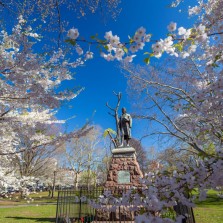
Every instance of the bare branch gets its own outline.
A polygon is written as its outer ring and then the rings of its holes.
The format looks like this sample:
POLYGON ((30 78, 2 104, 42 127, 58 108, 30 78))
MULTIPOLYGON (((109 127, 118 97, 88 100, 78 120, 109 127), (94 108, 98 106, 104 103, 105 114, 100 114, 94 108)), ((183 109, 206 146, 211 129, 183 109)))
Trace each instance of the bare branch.
POLYGON ((10 109, 6 111, 0 115, 0 117, 2 117, 11 111, 11 109, 10 109))
POLYGON ((157 107, 165 117, 175 129, 181 133, 185 136, 188 137, 188 135, 183 131, 179 128, 178 127, 174 122, 166 113, 161 107, 157 101, 150 95, 147 93, 147 94, 156 105, 157 107))
POLYGON ((110 112, 108 112, 108 114, 114 117, 116 116, 110 112))
MULTIPOLYGON (((117 103, 115 107, 113 108, 110 106, 109 105, 107 101, 106 106, 114 113, 109 112, 109 114, 115 118, 116 124, 116 131, 117 135, 116 136, 116 140, 118 142, 120 142, 120 137, 121 137, 120 133, 119 124, 119 117, 118 112, 120 105, 122 95, 121 92, 117 93, 114 90, 113 93, 117 98, 117 103)), ((117 144, 115 141, 116 146, 117 144)))
POLYGON ((142 79, 139 75, 141 74, 137 75, 132 71, 125 66, 124 68, 126 68, 124 69, 128 71, 126 72, 128 72, 135 78, 139 80, 144 82, 145 83, 149 85, 155 85, 168 88, 171 89, 182 92, 184 95, 192 101, 193 101, 193 100, 187 92, 180 88, 175 87, 165 84, 164 84, 157 82, 153 81, 149 81, 143 78, 142 79))
POLYGON ((59 5, 58 0, 56 0, 56 6, 58 21, 58 26, 59 30, 58 37, 58 48, 60 48, 60 42, 62 31, 61 16, 59 5))
POLYGON ((116 111, 115 108, 110 107, 107 101, 106 105, 109 109, 115 112, 116 111))

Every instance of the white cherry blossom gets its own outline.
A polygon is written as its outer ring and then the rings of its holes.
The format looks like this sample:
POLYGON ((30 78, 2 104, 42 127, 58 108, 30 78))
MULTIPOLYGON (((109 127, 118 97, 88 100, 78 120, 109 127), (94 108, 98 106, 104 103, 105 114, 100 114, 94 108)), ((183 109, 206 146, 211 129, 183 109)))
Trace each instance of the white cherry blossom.
POLYGON ((84 53, 82 48, 79 46, 76 47, 76 53, 77 51, 78 55, 82 55, 84 53))
POLYGON ((79 33, 78 29, 74 28, 73 28, 69 30, 67 36, 72 39, 75 40, 78 38, 79 34, 79 33))
POLYGON ((177 27, 177 23, 173 22, 171 22, 167 27, 168 31, 171 32, 175 31, 177 27))
POLYGON ((143 27, 140 27, 136 32, 136 33, 139 37, 143 37, 145 35, 146 31, 147 30, 143 27))
POLYGON ((110 41, 110 39, 111 39, 113 35, 112 36, 112 31, 108 31, 108 33, 107 31, 104 37, 106 40, 110 41))
POLYGON ((132 62, 134 57, 136 57, 136 55, 133 55, 125 57, 124 62, 132 62))
POLYGON ((185 35, 187 31, 185 28, 181 27, 179 28, 178 29, 178 34, 181 35, 185 35))
POLYGON ((151 36, 151 34, 146 34, 144 37, 143 41, 146 42, 150 42, 151 36))

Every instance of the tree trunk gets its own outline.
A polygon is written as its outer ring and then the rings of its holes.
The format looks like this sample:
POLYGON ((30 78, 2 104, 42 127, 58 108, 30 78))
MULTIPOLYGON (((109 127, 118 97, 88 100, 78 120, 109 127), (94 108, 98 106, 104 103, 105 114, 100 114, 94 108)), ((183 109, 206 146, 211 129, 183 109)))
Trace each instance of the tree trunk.
POLYGON ((74 178, 74 188, 77 189, 78 185, 78 173, 76 171, 74 178))
POLYGON ((55 197, 54 196, 55 189, 56 175, 56 171, 54 171, 54 175, 53 182, 52 191, 51 198, 55 197))

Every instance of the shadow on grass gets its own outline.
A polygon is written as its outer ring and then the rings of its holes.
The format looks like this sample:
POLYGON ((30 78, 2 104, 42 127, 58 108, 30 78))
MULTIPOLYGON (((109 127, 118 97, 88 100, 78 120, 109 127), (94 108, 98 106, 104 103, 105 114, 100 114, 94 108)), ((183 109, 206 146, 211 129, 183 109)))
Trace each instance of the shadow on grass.
POLYGON ((26 217, 4 217, 7 218, 14 219, 16 221, 21 222, 23 220, 29 220, 35 222, 55 222, 55 218, 40 218, 26 217))
POLYGON ((197 199, 196 204, 202 205, 201 206, 211 205, 215 206, 214 205, 220 206, 218 205, 223 205, 223 199, 219 197, 216 195, 208 195, 207 199, 203 201, 198 201, 197 199))

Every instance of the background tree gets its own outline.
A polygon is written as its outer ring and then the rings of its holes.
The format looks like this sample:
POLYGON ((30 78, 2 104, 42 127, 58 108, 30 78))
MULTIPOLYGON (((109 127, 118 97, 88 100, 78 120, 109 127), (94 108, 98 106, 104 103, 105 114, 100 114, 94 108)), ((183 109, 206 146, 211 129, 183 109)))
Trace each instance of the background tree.
POLYGON ((98 144, 99 144, 101 140, 101 136, 99 128, 95 126, 93 126, 91 130, 85 135, 81 137, 73 139, 69 142, 66 144, 65 153, 66 161, 65 159, 66 164, 70 167, 74 174, 74 185, 76 189, 77 187, 79 182, 79 178, 81 175, 84 170, 88 173, 89 173, 89 177, 90 179, 90 173, 95 170, 100 154, 102 151, 99 150, 98 144))
POLYGON ((188 60, 182 60, 180 59, 173 62, 168 60, 166 65, 161 67, 159 65, 151 67, 136 67, 124 65, 124 69, 128 72, 129 85, 133 95, 141 95, 143 96, 137 99, 137 105, 140 110, 141 114, 135 114, 134 117, 150 121, 152 123, 157 123, 154 125, 156 129, 151 130, 149 135, 160 135, 173 137, 182 143, 187 143, 189 147, 193 148, 193 151, 207 156, 207 148, 214 144, 218 149, 221 144, 221 116, 222 118, 219 96, 209 87, 207 87, 206 72, 200 72, 197 66, 192 59, 188 60), (202 99, 201 94, 205 94, 204 91, 211 97, 212 101, 202 99), (165 68, 167 67, 174 67, 172 68, 165 68), (215 131, 213 128, 215 125, 215 131))
POLYGON ((107 138, 108 139, 104 139, 103 144, 103 149, 104 153, 101 157, 101 159, 97 166, 96 175, 97 173, 97 184, 102 185, 106 182, 111 162, 111 151, 112 149, 111 140, 107 138))
POLYGON ((121 0, 93 0, 89 1, 83 0, 74 0, 76 1, 68 0, 40 0, 35 4, 30 0, 26 1, 20 0, 19 1, 15 0, 0 0, 1 21, 4 21, 0 24, 5 30, 7 27, 6 22, 11 21, 13 24, 19 16, 23 16, 24 20, 26 21, 28 26, 32 26, 35 31, 41 34, 41 36, 48 40, 51 44, 45 45, 45 50, 53 49, 64 46, 63 42, 66 35, 66 30, 68 26, 72 21, 69 21, 65 15, 69 15, 73 17, 80 18, 92 13, 93 14, 99 11, 105 23, 108 18, 116 19, 119 14, 121 10, 120 5, 121 0))
POLYGON ((86 170, 88 171, 83 171, 80 175, 79 181, 79 185, 84 186, 85 186, 90 189, 91 186, 92 188, 92 186, 96 187, 97 181, 97 174, 96 172, 91 170, 86 170))
POLYGON ((134 148, 136 150, 136 154, 137 160, 139 164, 140 168, 144 175, 148 170, 148 155, 145 149, 142 145, 140 141, 134 138, 131 138, 130 143, 129 141, 130 146, 134 148))

